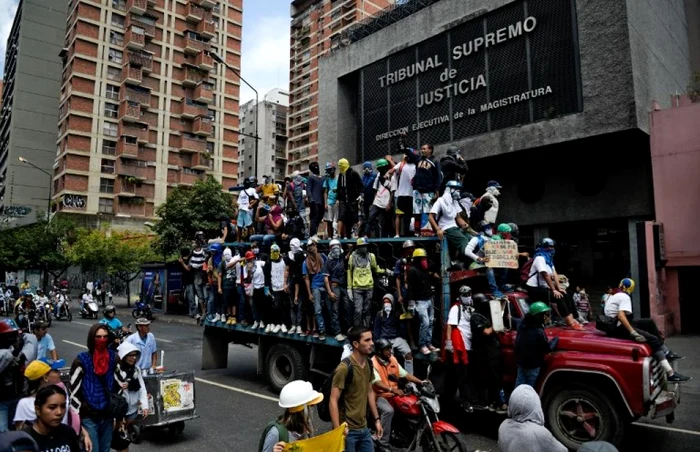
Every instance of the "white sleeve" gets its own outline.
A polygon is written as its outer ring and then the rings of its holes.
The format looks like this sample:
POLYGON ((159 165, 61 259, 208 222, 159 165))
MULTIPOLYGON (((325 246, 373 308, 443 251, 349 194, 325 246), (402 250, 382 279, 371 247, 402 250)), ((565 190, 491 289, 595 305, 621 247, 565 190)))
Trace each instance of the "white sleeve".
POLYGON ((138 392, 139 398, 139 402, 141 410, 148 409, 149 405, 148 400, 147 393, 144 381, 142 377, 142 372, 140 372, 138 377, 140 385, 140 388, 138 392))
MULTIPOLYGON (((465 249, 465 255, 474 261, 477 261, 478 257, 474 252, 474 251, 478 244, 478 236, 476 236, 471 239, 465 249)), ((533 261, 533 265, 534 267, 534 263, 533 261)))
POLYGON ((34 397, 25 397, 20 400, 17 405, 13 422, 33 422, 36 420, 36 416, 34 408, 34 397))
POLYGON ((618 311, 624 311, 626 315, 631 315, 633 311, 632 310, 631 297, 627 296, 624 296, 620 302, 619 306, 618 311))
POLYGON ((548 274, 548 266, 547 266, 543 256, 538 256, 534 258, 532 266, 533 273, 539 274, 542 272, 547 272, 548 274))
POLYGON ((442 209, 442 198, 439 198, 433 205, 430 210, 430 213, 436 215, 437 217, 440 213, 442 209))
MULTIPOLYGON (((447 324, 453 326, 458 326, 459 318, 459 306, 457 305, 453 305, 450 310, 448 317, 447 324)), ((448 340, 451 338, 447 338, 448 340)))

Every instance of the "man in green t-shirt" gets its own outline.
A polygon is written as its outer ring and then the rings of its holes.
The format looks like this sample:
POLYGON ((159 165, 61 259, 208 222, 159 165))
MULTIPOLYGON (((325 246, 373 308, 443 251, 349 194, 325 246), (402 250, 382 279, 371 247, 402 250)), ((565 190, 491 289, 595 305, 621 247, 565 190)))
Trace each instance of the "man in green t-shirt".
POLYGON ((373 417, 372 421, 376 427, 378 437, 382 436, 382 427, 376 404, 376 397, 371 385, 373 374, 371 362, 368 358, 373 350, 372 332, 369 328, 361 326, 355 326, 348 332, 348 338, 353 347, 353 352, 349 357, 353 370, 352 381, 346 388, 345 386, 348 369, 347 363, 341 362, 335 370, 332 385, 329 406, 333 428, 337 428, 342 422, 347 422, 348 428, 348 433, 346 437, 346 452, 374 452, 373 438, 367 425, 367 404, 368 402, 373 417))

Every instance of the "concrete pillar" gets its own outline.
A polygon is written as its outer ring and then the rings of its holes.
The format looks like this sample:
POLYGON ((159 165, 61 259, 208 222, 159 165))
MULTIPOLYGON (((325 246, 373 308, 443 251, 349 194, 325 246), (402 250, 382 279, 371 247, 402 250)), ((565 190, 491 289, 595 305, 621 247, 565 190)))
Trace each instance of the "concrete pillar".
MULTIPOLYGON (((628 218, 628 234, 629 246, 630 268, 630 277, 638 284, 640 284, 640 265, 638 244, 637 223, 644 221, 642 218, 628 218)), ((638 317, 642 311, 641 309, 640 288, 638 286, 631 296, 632 299, 633 311, 636 317, 638 317)), ((620 278, 622 280, 622 274, 620 278)))

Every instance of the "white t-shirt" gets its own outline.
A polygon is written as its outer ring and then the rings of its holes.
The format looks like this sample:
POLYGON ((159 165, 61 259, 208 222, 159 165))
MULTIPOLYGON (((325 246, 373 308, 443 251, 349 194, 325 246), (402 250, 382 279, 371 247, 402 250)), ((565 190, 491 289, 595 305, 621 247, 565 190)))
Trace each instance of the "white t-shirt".
POLYGON ((384 183, 380 183, 380 177, 376 176, 373 187, 376 191, 376 193, 373 204, 379 208, 386 209, 391 199, 391 193, 390 188, 391 182, 387 179, 384 180, 384 183))
POLYGON ((536 256, 533 261, 533 263, 530 272, 530 276, 526 284, 531 287, 537 287, 548 288, 547 281, 539 274, 544 271, 552 277, 555 270, 555 266, 549 266, 546 262, 544 256, 536 256))
POLYGON ((457 201, 452 200, 449 194, 445 194, 439 197, 430 210, 430 213, 436 215, 438 226, 444 231, 449 229, 458 227, 455 219, 461 209, 457 201))
MULTIPOLYGON (((265 281, 263 267, 264 269, 265 262, 256 260, 254 263, 254 267, 253 272, 251 283, 253 284, 253 288, 256 289, 265 288, 265 281)), ((243 271, 244 278, 248 278, 248 273, 247 266, 244 266, 243 271)))
MULTIPOLYGON (((402 168, 400 174, 397 185, 396 196, 413 196, 413 192, 412 181, 416 173, 416 168, 415 164, 411 163, 405 163, 402 168)), ((399 163, 396 173, 398 174, 399 170, 401 167, 402 163, 399 163)))
POLYGON ((461 302, 452 306, 449 312, 447 324, 452 326, 456 326, 460 332, 466 348, 467 350, 471 350, 471 343, 472 335, 470 322, 471 314, 468 310, 461 306, 461 302), (461 308, 461 314, 459 313, 461 308))
MULTIPOLYGON (((29 396, 23 398, 18 401, 16 408, 15 415, 13 421, 15 423, 19 422, 34 423, 36 420, 36 415, 34 403, 35 403, 35 397, 29 396)), ((68 425, 68 409, 66 409, 62 422, 63 424, 68 425)))
POLYGON ((281 259, 277 262, 271 260, 271 268, 270 272, 271 280, 271 290, 278 292, 284 290, 285 281, 284 277, 285 275, 286 265, 283 259, 281 259))
POLYGON ((249 188, 241 191, 238 198, 238 204, 239 210, 250 211, 250 198, 258 199, 257 191, 253 188, 249 188))
POLYGON ((619 311, 623 311, 627 315, 632 315, 632 306, 631 297, 627 293, 623 292, 619 292, 609 297, 605 304, 604 313, 606 317, 617 318, 619 311))

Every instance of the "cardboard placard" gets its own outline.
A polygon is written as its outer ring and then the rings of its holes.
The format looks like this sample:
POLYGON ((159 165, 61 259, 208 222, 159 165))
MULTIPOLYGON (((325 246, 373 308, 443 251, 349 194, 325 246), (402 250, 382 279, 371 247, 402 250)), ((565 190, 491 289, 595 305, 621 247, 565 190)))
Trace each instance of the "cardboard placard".
POLYGON ((501 268, 518 269, 518 253, 519 253, 517 244, 511 240, 491 240, 484 245, 484 249, 485 257, 490 260, 485 265, 490 268, 501 268))

